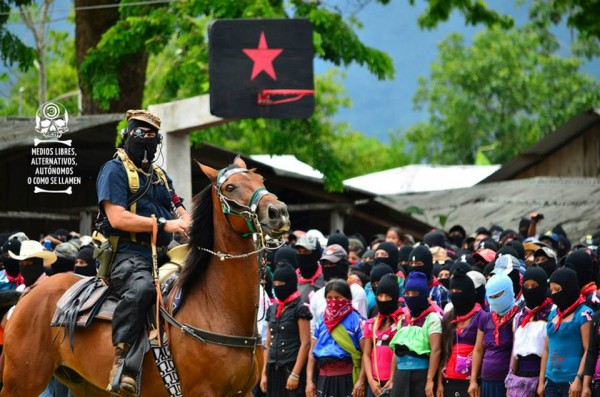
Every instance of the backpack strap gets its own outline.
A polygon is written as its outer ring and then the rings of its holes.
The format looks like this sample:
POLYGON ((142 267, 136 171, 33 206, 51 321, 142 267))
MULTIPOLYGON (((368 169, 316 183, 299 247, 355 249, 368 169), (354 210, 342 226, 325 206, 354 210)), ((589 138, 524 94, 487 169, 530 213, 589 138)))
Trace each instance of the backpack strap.
MULTIPOLYGON (((133 196, 131 201, 128 201, 128 210, 135 215, 137 212, 137 202, 147 191, 151 182, 149 178, 141 194, 137 194, 140 188, 140 180, 137 167, 135 165, 129 158, 124 149, 118 148, 115 156, 119 158, 125 170, 127 176, 129 191, 133 196)), ((130 232, 130 240, 137 243, 136 233, 130 232)), ((159 168, 153 164, 153 169, 159 168)), ((164 172, 162 176, 164 179, 164 172)))

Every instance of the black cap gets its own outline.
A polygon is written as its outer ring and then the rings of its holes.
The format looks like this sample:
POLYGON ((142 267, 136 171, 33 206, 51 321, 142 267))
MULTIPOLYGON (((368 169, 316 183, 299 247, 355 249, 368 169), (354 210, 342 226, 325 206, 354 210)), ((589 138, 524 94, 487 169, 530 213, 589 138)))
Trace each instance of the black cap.
POLYGON ((388 254, 388 258, 380 258, 381 261, 388 264, 393 268, 396 268, 398 263, 398 249, 396 245, 390 242, 384 242, 380 243, 376 250, 376 252, 380 250, 384 251, 388 254))
POLYGON ((394 270, 389 265, 385 264, 379 264, 375 266, 374 266, 370 274, 370 279, 371 283, 375 282, 379 282, 384 275, 389 274, 394 274, 394 270))
POLYGON ((409 260, 409 256, 413 248, 412 246, 403 245, 398 251, 398 262, 404 261, 408 261, 409 260))
POLYGON ((567 258, 565 262, 565 266, 572 269, 576 272, 580 288, 593 281, 594 281, 594 273, 592 265, 592 258, 585 249, 579 249, 572 252, 567 258))
POLYGON ((347 236, 343 233, 338 230, 335 232, 330 234, 329 239, 328 237, 327 245, 328 247, 334 244, 337 244, 341 246, 347 252, 349 252, 349 240, 347 236))
POLYGON ((443 232, 435 230, 428 233, 424 235, 423 242, 425 244, 429 246, 429 247, 433 247, 437 246, 440 247, 445 248, 445 236, 443 232))

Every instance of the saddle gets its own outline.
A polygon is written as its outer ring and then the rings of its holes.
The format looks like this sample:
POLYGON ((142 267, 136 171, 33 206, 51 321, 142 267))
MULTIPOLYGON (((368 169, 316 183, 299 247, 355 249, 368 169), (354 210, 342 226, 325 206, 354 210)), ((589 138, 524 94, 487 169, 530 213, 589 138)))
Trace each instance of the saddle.
MULTIPOLYGON (((108 321, 112 321, 115 309, 118 302, 118 298, 110 293, 109 287, 101 279, 94 277, 85 277, 79 276, 83 278, 78 281, 65 291, 61 298, 57 301, 56 308, 51 323, 51 327, 64 327, 69 338, 72 349, 74 346, 73 338, 75 327, 87 327, 91 325, 94 319, 108 321)), ((174 272, 167 277, 161 284, 161 293, 165 299, 172 289, 179 274, 178 272, 174 272)))

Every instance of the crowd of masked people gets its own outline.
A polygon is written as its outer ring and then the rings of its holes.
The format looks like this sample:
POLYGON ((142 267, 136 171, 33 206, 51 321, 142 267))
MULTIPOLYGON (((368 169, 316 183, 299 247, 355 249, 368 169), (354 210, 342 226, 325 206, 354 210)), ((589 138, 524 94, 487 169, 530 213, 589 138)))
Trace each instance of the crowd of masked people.
MULTIPOLYGON (((95 245, 91 237, 83 236, 65 229, 58 229, 38 240, 31 239, 23 232, 13 232, 0 233, 0 245, 1 249, 0 266, 0 317, 2 321, 0 328, 0 352, 3 345, 3 333, 5 322, 9 319, 14 306, 20 297, 52 275, 67 272, 75 273, 84 276, 95 276, 97 271, 96 262, 93 257, 95 245)), ((46 390, 41 396, 45 397, 68 396, 68 389, 53 379, 46 390)))
POLYGON ((289 235, 288 242, 268 255, 269 270, 264 292, 271 303, 264 318, 265 362, 257 395, 322 397, 395 396, 459 397, 600 396, 600 298, 598 291, 600 231, 572 242, 559 224, 551 230, 538 232, 541 216, 535 213, 521 221, 518 230, 504 230, 501 226, 481 227, 471 234, 458 224, 448 231, 432 230, 419 243, 395 226, 368 243, 361 235, 347 236, 338 231, 326 237, 317 230, 297 231, 289 235))

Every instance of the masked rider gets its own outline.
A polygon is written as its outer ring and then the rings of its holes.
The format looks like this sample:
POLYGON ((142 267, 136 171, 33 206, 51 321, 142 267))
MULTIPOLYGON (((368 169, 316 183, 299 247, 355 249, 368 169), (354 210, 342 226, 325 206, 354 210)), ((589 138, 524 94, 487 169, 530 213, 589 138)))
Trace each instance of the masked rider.
POLYGON ((115 158, 104 164, 97 178, 98 205, 109 222, 102 230, 104 235, 116 242, 116 250, 108 278, 110 287, 120 298, 113 316, 112 342, 116 349, 108 390, 121 396, 134 396, 138 394, 142 357, 148 347, 145 332, 146 316, 155 299, 155 288, 153 284, 152 253, 151 247, 152 214, 158 219, 157 252, 165 251, 173 233, 187 233, 191 219, 174 190, 172 181, 164 171, 153 163, 161 138, 159 134, 161 120, 155 115, 143 110, 129 110, 127 114, 127 128, 124 132, 124 149, 118 149, 115 158), (119 374, 121 379, 115 379, 119 374))

